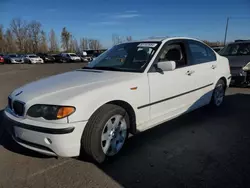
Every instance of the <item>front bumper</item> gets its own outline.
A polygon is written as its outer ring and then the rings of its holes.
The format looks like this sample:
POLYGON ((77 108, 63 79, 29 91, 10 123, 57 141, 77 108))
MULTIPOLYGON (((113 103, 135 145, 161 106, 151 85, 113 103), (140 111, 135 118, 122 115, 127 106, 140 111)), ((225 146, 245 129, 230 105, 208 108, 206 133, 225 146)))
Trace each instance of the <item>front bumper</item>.
POLYGON ((242 84, 250 84, 250 72, 246 72, 243 74, 234 74, 232 75, 231 84, 239 85, 242 84))
POLYGON ((44 62, 54 62, 56 60, 54 59, 44 59, 44 62))
POLYGON ((29 124, 25 123, 25 119, 22 119, 14 116, 5 110, 4 115, 3 124, 8 132, 17 143, 29 149, 48 155, 55 156, 68 157, 72 157, 79 156, 80 152, 81 144, 81 139, 83 131, 87 122, 87 121, 80 122, 74 123, 63 124, 55 123, 49 123, 51 124, 35 121, 33 121, 33 124, 29 124))
POLYGON ((80 62, 82 60, 80 59, 70 59, 71 62, 80 62))
POLYGON ((24 63, 24 61, 11 61, 12 64, 20 64, 24 63))
POLYGON ((40 63, 41 64, 45 62, 43 61, 31 61, 31 63, 36 64, 40 63))

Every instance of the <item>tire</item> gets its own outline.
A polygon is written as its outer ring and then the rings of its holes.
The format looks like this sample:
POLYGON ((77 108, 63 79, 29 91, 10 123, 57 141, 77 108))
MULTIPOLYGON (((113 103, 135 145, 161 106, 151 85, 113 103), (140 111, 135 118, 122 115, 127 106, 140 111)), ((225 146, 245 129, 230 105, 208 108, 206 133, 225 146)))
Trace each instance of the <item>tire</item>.
POLYGON ((226 84, 221 78, 217 83, 213 91, 213 94, 210 102, 210 106, 217 108, 221 106, 223 104, 225 95, 226 88, 226 84))
POLYGON ((116 105, 110 104, 105 104, 96 111, 91 117, 84 130, 81 141, 81 155, 87 154, 89 156, 98 163, 102 163, 108 158, 112 158, 118 155, 122 148, 128 136, 129 128, 130 125, 128 113, 121 107, 116 105))

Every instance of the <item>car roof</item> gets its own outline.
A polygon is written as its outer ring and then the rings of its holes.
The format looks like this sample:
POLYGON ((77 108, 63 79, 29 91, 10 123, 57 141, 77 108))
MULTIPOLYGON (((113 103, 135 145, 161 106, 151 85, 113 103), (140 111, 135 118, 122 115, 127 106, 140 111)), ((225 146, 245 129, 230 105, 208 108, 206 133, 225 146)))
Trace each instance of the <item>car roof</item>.
POLYGON ((250 43, 250 40, 235 40, 234 42, 228 43, 231 44, 237 44, 250 43))
MULTIPOLYGON (((164 42, 164 43, 168 41, 173 40, 181 39, 184 40, 182 39, 189 40, 193 40, 198 41, 203 43, 203 42, 199 40, 194 38, 184 37, 162 37, 164 38, 158 37, 160 38, 153 38, 141 40, 131 41, 131 44, 133 42, 164 42)), ((130 43, 130 42, 124 42, 126 43, 130 43)))

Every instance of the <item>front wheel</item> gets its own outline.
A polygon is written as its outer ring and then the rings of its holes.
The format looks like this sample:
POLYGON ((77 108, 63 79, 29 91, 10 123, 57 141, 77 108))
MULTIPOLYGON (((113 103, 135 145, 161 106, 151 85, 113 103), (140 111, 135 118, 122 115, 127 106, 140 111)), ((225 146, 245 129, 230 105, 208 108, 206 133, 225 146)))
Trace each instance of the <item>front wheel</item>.
POLYGON ((210 104, 211 106, 215 107, 219 107, 223 104, 225 95, 226 84, 223 80, 219 80, 216 85, 214 89, 210 104))
POLYGON ((81 147, 82 152, 87 154, 97 162, 100 163, 104 162, 108 157, 113 157, 117 155, 121 150, 127 138, 128 134, 128 129, 130 124, 128 114, 124 109, 119 106, 111 104, 106 104, 99 109, 93 114, 85 128, 83 133, 81 142, 82 148, 81 147))

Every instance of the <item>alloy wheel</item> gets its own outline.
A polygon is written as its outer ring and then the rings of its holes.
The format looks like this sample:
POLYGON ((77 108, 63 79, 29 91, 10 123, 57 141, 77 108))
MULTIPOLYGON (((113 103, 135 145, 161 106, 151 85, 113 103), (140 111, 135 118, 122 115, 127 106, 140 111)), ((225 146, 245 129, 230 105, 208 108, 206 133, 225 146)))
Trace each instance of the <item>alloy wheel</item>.
POLYGON ((222 84, 220 84, 215 88, 214 95, 214 101, 216 106, 220 106, 222 103, 224 99, 225 92, 224 88, 222 84))
POLYGON ((125 142, 127 134, 127 124, 124 117, 120 114, 118 115, 119 114, 112 116, 106 123, 103 129, 101 137, 101 146, 104 153, 108 156, 113 156, 119 152, 123 146, 125 142))

